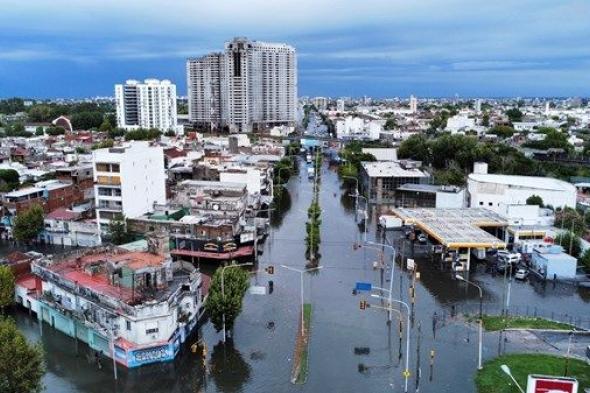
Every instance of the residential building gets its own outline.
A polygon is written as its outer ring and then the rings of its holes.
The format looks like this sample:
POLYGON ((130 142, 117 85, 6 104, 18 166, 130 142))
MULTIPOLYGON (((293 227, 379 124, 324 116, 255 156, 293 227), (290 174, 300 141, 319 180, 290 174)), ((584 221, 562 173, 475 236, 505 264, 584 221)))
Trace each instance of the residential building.
POLYGON ((130 130, 141 128, 156 128, 162 131, 178 131, 177 122, 176 86, 168 80, 147 79, 142 83, 136 80, 127 80, 125 84, 119 84, 115 85, 115 96, 117 116, 117 123, 118 127, 130 130))
POLYGON ((524 205, 529 197, 536 195, 542 198, 544 205, 549 205, 555 208, 562 207, 576 208, 576 189, 574 185, 555 178, 530 176, 515 176, 487 173, 487 163, 475 163, 474 172, 468 176, 469 207, 484 207, 499 213, 505 210, 504 205, 524 205))
POLYGON ((336 102, 336 108, 337 112, 344 112, 345 110, 345 101, 342 99, 338 99, 336 102))
POLYGON ((416 113, 418 105, 417 98, 412 95, 410 98, 409 102, 410 110, 411 113, 416 113))
POLYGON ((466 207, 466 193, 464 188, 453 186, 443 185, 421 184, 410 183, 399 186, 396 191, 396 199, 395 206, 405 208, 449 208, 460 209, 466 207))
POLYGON ((173 360, 178 353, 181 345, 194 330, 201 312, 203 294, 201 273, 190 264, 174 263, 167 252, 168 237, 155 235, 148 240, 149 252, 131 252, 118 248, 94 248, 57 257, 34 260, 31 266, 32 274, 17 281, 17 298, 19 303, 35 312, 40 321, 65 334, 74 337, 87 344, 92 350, 115 359, 120 365, 131 368, 148 364, 173 360))
POLYGON ((94 188, 97 222, 103 232, 107 229, 108 224, 115 215, 119 213, 127 217, 137 217, 153 210, 154 204, 166 204, 166 176, 164 166, 164 156, 162 147, 150 146, 148 142, 134 142, 124 146, 93 150, 94 180, 95 184, 94 188))
POLYGON ((40 205, 46 214, 58 208, 68 208, 77 202, 76 194, 72 183, 58 180, 48 180, 35 183, 33 186, 24 188, 7 193, 4 197, 5 206, 11 214, 16 215, 34 205, 40 205))
POLYGON ((255 129, 264 129, 279 125, 294 126, 296 121, 297 101, 297 66, 295 49, 287 44, 252 41, 242 37, 238 37, 225 43, 224 53, 213 53, 202 57, 187 59, 187 76, 189 101, 189 118, 193 123, 214 127, 227 126, 231 132, 249 132, 255 129))

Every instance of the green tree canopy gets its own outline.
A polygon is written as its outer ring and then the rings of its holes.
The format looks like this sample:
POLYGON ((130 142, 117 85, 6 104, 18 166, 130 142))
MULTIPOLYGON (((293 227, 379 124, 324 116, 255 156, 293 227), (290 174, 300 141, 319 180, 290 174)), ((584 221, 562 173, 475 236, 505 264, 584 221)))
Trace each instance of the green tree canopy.
POLYGON ((108 232, 109 230, 110 239, 113 244, 118 245, 126 243, 129 239, 129 237, 126 226, 126 221, 124 215, 120 213, 117 213, 110 222, 108 232))
POLYGON ((157 129, 154 128, 150 129, 140 129, 128 131, 125 135, 125 141, 138 140, 144 141, 149 140, 154 140, 159 138, 162 133, 157 129))
POLYGON ((212 280, 211 285, 207 299, 205 303, 205 308, 217 332, 223 328, 223 314, 225 313, 226 330, 231 331, 233 328, 235 320, 241 311, 244 296, 249 286, 249 277, 248 272, 238 267, 230 268, 226 268, 224 274, 222 266, 215 271, 212 280), (224 291, 225 297, 222 294, 222 275, 223 273, 224 291))
POLYGON ((577 235, 581 235, 585 233, 586 229, 586 224, 583 216, 579 212, 574 209, 567 207, 556 213, 555 218, 555 226, 559 228, 563 228, 564 230, 573 231, 577 235))
POLYGON ((37 393, 43 390, 42 378, 45 372, 45 368, 41 344, 32 345, 28 343, 24 336, 17 328, 14 322, 10 319, 0 319, 0 391, 4 393, 37 393))
POLYGON ((45 132, 47 133, 45 134, 52 136, 63 135, 65 134, 65 130, 63 127, 59 126, 51 126, 53 127, 48 127, 45 132))
POLYGON ((576 258, 580 257, 581 249, 581 242, 579 237, 574 233, 570 231, 566 231, 556 236, 555 240, 555 244, 561 245, 565 252, 576 258))
POLYGON ((113 128, 113 127, 108 118, 109 117, 105 117, 99 128, 99 131, 104 132, 110 132, 113 128))
POLYGON ((522 121, 523 115, 523 113, 517 108, 511 108, 505 112, 509 119, 512 123, 522 121))
POLYGON ((0 179, 9 184, 19 184, 19 179, 20 177, 17 171, 13 169, 0 169, 0 179))
POLYGON ((74 113, 71 117, 71 122, 74 129, 81 130, 87 130, 100 127, 103 122, 103 113, 99 111, 86 111, 74 113))
POLYGON ((537 195, 531 195, 531 196, 527 198, 526 203, 528 205, 536 205, 540 207, 543 207, 543 201, 541 197, 537 195))
POLYGON ((38 104, 40 105, 35 105, 30 108, 28 112, 28 119, 33 122, 48 122, 53 120, 53 113, 52 109, 49 105, 43 104, 38 104))
POLYGON ((6 265, 0 265, 0 311, 13 304, 14 298, 15 278, 11 268, 6 265))
POLYGON ((14 237, 18 240, 27 242, 37 237, 44 227, 44 213, 43 208, 39 205, 36 204, 23 211, 16 216, 13 229, 14 237))
POLYGON ((514 134, 515 130, 511 127, 503 125, 497 125, 489 130, 488 132, 496 135, 500 138, 508 138, 512 136, 514 134))

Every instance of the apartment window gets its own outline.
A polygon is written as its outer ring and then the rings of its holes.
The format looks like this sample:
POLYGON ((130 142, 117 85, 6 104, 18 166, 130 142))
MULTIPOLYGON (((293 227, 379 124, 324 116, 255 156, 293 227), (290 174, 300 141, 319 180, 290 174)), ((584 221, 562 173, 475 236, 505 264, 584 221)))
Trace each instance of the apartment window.
POLYGON ((158 333, 159 329, 157 328, 146 329, 146 334, 153 334, 158 333))
POLYGON ((112 164, 111 167, 111 171, 114 172, 119 173, 120 171, 120 165, 118 164, 112 164))
POLYGON ((96 170, 100 172, 109 172, 109 165, 104 163, 97 163, 96 166, 96 170))
POLYGON ((480 201, 479 204, 481 206, 485 205, 484 204, 483 201, 480 201))
POLYGON ((131 329, 131 323, 130 321, 126 321, 126 328, 129 332, 131 329))
POLYGON ((491 202, 488 203, 489 206, 493 206, 493 203, 491 202))

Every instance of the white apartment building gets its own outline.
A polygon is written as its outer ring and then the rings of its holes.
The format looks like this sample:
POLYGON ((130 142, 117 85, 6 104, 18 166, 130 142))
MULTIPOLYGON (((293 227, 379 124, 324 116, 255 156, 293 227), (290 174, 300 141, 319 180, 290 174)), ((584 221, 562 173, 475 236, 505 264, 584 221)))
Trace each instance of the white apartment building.
POLYGON ((361 139, 374 140, 378 140, 383 129, 383 125, 384 121, 380 120, 376 120, 360 117, 347 116, 343 119, 338 119, 335 123, 336 134, 338 138, 361 139))
POLYGON ((176 86, 168 80, 147 79, 142 83, 136 80, 127 80, 125 84, 119 84, 115 85, 115 96, 118 127, 130 130, 141 128, 156 128, 162 131, 173 131, 178 132, 177 119, 176 86))
POLYGON ((295 126, 297 105, 297 66, 295 49, 287 44, 253 41, 240 37, 225 43, 224 53, 213 53, 202 57, 187 59, 187 74, 189 105, 189 118, 191 122, 212 127, 212 128, 226 126, 233 132, 249 132, 255 129, 262 129, 280 125, 295 126))
POLYGON ((576 208, 576 189, 574 185, 554 178, 529 176, 515 176, 487 173, 487 163, 475 163, 474 172, 468 176, 468 189, 470 200, 470 207, 483 207, 501 214, 505 212, 505 205, 525 205, 527 199, 533 195, 541 196, 544 205, 550 205, 555 208, 562 207, 576 208))
POLYGON ((336 108, 337 112, 344 112, 345 110, 345 101, 342 99, 338 99, 336 102, 336 108))
POLYGON ((417 111, 418 104, 417 99, 416 97, 412 95, 410 98, 409 102, 410 108, 411 113, 416 113, 417 111))
POLYGON ((475 128, 475 119, 470 117, 465 113, 461 113, 451 117, 447 120, 447 124, 445 128, 446 131, 449 131, 454 134, 454 133, 468 131, 475 128))
POLYGON ((125 146, 93 150, 93 158, 97 222, 103 233, 107 230, 108 224, 117 213, 121 213, 128 218, 138 217, 153 210, 154 203, 164 204, 166 200, 164 156, 162 147, 150 146, 148 142, 134 142, 125 146))

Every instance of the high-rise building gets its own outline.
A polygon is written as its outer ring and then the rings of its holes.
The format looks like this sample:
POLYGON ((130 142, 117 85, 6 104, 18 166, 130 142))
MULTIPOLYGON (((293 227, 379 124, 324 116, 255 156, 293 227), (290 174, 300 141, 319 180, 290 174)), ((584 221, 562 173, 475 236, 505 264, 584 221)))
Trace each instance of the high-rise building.
POLYGON ((296 120, 297 98, 297 66, 295 49, 287 44, 258 42, 239 37, 225 44, 224 53, 213 53, 197 58, 187 59, 187 76, 189 103, 189 119, 194 123, 214 128, 226 126, 233 132, 249 132, 254 129, 262 129, 278 125, 294 125, 296 120))
POLYGON ((97 221, 101 230, 105 232, 111 220, 119 213, 129 218, 137 217, 154 210, 154 203, 161 204, 166 203, 164 156, 162 147, 154 146, 149 146, 148 142, 133 142, 126 146, 93 150, 94 187, 97 221))
POLYGON ((342 99, 338 99, 336 102, 337 113, 338 112, 344 112, 345 110, 345 101, 342 99))
POLYGON ((222 99, 222 86, 225 81, 225 58, 223 53, 213 53, 200 57, 187 60, 187 71, 189 120, 198 124, 213 129, 221 125, 224 118, 224 105, 222 99))
POLYGON ((482 100, 480 99, 476 99, 475 104, 475 109, 476 113, 481 113, 482 107, 482 100))
POLYGON ((410 110, 412 113, 416 113, 417 111, 417 98, 412 95, 411 94, 409 102, 410 106, 410 110))
POLYGON ((136 80, 127 80, 125 84, 119 84, 115 85, 115 95, 118 127, 130 130, 140 128, 156 128, 162 131, 177 131, 177 119, 176 86, 168 80, 147 79, 142 83, 136 80))

